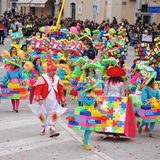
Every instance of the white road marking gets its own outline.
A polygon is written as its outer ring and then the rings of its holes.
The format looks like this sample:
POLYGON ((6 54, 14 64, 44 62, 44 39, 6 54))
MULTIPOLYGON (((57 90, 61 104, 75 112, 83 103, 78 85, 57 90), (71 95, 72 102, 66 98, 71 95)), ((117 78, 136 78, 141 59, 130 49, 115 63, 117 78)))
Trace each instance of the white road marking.
POLYGON ((100 157, 97 155, 93 154, 93 155, 81 158, 72 159, 75 160, 100 160, 100 157))
POLYGON ((27 126, 31 125, 40 124, 40 122, 37 117, 29 117, 27 118, 23 119, 25 118, 17 119, 15 121, 15 119, 11 121, 11 120, 2 121, 4 120, 0 121, 0 130, 3 130, 17 128, 18 127, 19 128, 20 127, 27 126))
MULTIPOLYGON (((71 129, 69 128, 68 127, 63 121, 60 117, 58 120, 58 121, 65 129, 66 130, 76 139, 81 143, 82 142, 82 138, 71 129)), ((91 146, 93 152, 100 157, 105 160, 115 160, 113 159, 104 153, 100 152, 97 152, 99 151, 93 148, 95 147, 91 146)))
POLYGON ((58 145, 61 141, 63 143, 72 140, 74 140, 75 139, 71 137, 67 131, 63 131, 59 132, 61 136, 57 137, 52 139, 47 136, 39 136, 41 135, 34 137, 22 139, 17 140, 3 143, 0 143, 0 156, 5 156, 5 155, 17 153, 29 150, 33 150, 38 148, 42 148, 46 146, 54 145, 58 145))

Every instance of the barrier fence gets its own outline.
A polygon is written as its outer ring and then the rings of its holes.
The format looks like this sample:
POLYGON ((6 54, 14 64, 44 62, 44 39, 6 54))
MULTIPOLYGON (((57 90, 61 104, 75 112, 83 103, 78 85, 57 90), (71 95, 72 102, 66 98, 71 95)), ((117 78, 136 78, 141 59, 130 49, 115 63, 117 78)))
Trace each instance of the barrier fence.
POLYGON ((131 43, 147 43, 154 44, 154 39, 160 35, 153 35, 139 34, 135 34, 137 33, 131 34, 132 33, 129 34, 131 43))

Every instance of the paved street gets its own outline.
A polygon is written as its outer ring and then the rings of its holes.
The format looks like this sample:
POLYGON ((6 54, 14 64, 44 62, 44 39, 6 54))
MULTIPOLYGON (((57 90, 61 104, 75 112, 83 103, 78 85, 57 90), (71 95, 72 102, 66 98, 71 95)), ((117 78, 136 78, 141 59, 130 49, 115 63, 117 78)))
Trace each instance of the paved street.
MULTIPOLYGON (((35 117, 28 107, 28 100, 22 100, 20 106, 19 113, 11 112, 11 104, 9 100, 2 100, 0 107, 0 160, 65 160, 104 160, 102 159, 111 160, 159 160, 160 154, 160 124, 157 122, 154 133, 158 137, 154 139, 148 137, 147 138, 148 134, 143 132, 140 136, 137 133, 137 138, 133 139, 124 138, 118 139, 114 139, 110 138, 103 141, 102 135, 99 135, 93 132, 90 137, 90 143, 92 147, 92 151, 85 151, 82 147, 81 141, 83 136, 83 131, 73 131, 67 127, 66 115, 64 115, 59 119, 57 124, 56 129, 61 135, 55 138, 49 138, 48 135, 42 136, 39 135, 41 129, 39 120, 35 117)), ((134 58, 133 50, 130 46, 129 51, 129 55, 127 61, 127 65, 131 65, 134 58)), ((68 108, 73 108, 77 106, 77 103, 71 100, 70 96, 68 96, 68 108)), ((0 46, 1 53, 3 49, 8 49, 10 45, 11 41, 7 38, 4 46, 0 46)), ((0 67, 0 80, 5 73, 5 69, 3 69, 3 65, 1 62, 0 67)))

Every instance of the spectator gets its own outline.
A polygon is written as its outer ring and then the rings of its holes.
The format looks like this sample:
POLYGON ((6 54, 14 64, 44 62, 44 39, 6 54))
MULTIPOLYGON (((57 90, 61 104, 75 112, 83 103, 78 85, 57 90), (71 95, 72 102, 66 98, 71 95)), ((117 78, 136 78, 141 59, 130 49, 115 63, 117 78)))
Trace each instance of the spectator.
POLYGON ((0 46, 1 44, 4 45, 4 40, 5 38, 4 33, 5 27, 2 22, 1 20, 0 23, 0 46))
POLYGON ((89 43, 89 47, 87 57, 92 60, 95 58, 96 58, 97 54, 96 51, 93 46, 92 43, 89 43))
POLYGON ((113 20, 111 24, 112 25, 117 25, 118 23, 116 18, 114 17, 113 16, 113 20))

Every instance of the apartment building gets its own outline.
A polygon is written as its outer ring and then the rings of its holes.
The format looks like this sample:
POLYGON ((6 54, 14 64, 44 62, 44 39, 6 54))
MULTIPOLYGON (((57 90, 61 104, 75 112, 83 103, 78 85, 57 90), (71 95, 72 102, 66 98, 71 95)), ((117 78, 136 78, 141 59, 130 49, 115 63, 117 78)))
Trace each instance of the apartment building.
MULTIPOLYGON (((118 22, 120 22, 124 19, 128 19, 129 23, 135 23, 137 18, 136 9, 137 11, 137 5, 136 0, 66 0, 64 11, 64 15, 67 17, 71 17, 75 19, 79 19, 83 20, 87 19, 94 20, 99 23, 108 18, 112 21, 113 17, 117 17, 118 22)), ((141 22, 148 23, 150 23, 155 22, 160 23, 160 14, 152 13, 148 13, 147 8, 148 6, 152 5, 156 6, 160 5, 160 0, 139 0, 141 4, 141 22)))

